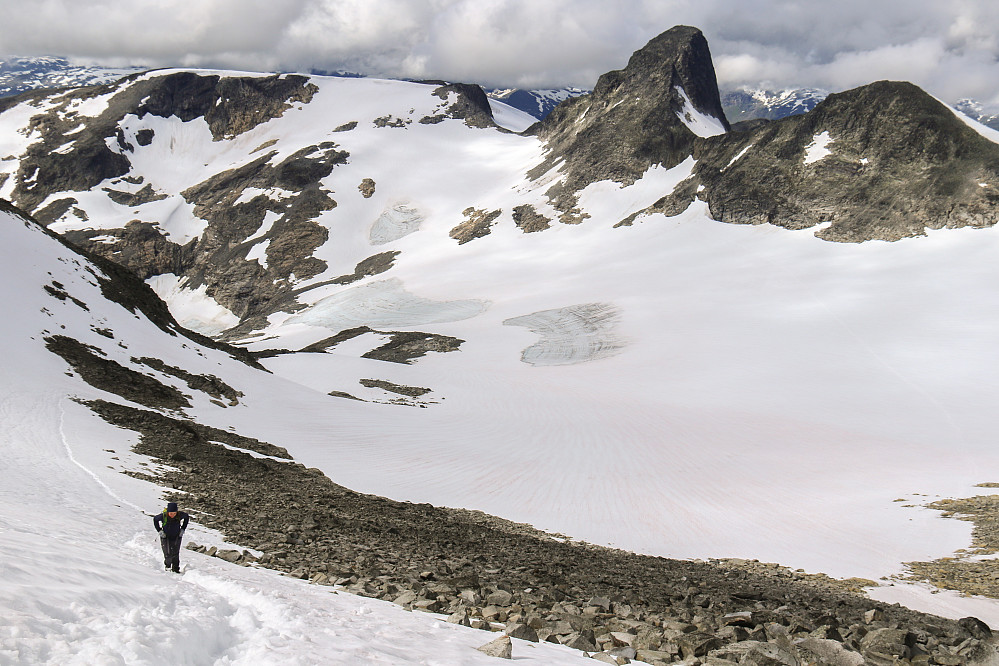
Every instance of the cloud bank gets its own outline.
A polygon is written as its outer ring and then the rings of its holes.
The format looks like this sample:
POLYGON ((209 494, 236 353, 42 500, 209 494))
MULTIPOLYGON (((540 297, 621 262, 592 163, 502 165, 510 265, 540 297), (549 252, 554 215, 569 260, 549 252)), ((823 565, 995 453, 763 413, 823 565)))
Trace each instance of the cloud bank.
POLYGON ((515 87, 592 86, 599 74, 625 65, 630 54, 662 31, 676 24, 696 25, 706 33, 714 56, 719 80, 725 85, 768 83, 776 87, 810 85, 837 91, 885 78, 909 80, 944 98, 972 97, 999 104, 999 6, 989 0, 880 0, 837 0, 836 4, 785 0, 571 0, 197 0, 35 0, 0 0, 0 52, 16 55, 65 55, 81 62, 115 65, 222 67, 249 70, 348 70, 376 76, 445 79, 515 87))

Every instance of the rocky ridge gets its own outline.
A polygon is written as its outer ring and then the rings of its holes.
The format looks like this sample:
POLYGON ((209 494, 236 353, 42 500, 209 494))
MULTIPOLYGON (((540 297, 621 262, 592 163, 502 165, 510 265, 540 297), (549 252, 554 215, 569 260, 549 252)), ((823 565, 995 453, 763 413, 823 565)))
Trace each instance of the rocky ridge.
POLYGON ((677 215, 697 199, 707 202, 712 219, 735 224, 773 224, 791 229, 818 228, 817 236, 834 241, 896 240, 925 234, 927 229, 994 225, 999 215, 999 148, 958 119, 953 111, 911 83, 882 81, 826 97, 808 113, 742 124, 723 134, 697 137, 682 121, 683 90, 696 110, 726 124, 705 40, 698 30, 679 26, 664 33, 635 54, 624 70, 603 75, 593 93, 564 102, 534 129, 547 146, 546 160, 530 174, 539 183, 560 176, 545 194, 562 214, 561 222, 576 222, 587 213, 575 209, 579 189, 602 178, 629 185, 653 165, 670 168, 691 157, 696 161, 691 175, 653 205, 618 222, 625 226, 650 213, 677 215))
POLYGON ((764 124, 752 130, 699 140, 692 155, 698 160, 692 176, 652 208, 668 213, 683 209, 696 198, 707 201, 713 219, 740 224, 768 223, 796 230, 829 223, 816 234, 828 240, 854 242, 873 239, 892 240, 924 234, 926 229, 994 225, 999 213, 999 147, 963 123, 948 108, 912 84, 882 81, 830 96, 809 113, 764 124))

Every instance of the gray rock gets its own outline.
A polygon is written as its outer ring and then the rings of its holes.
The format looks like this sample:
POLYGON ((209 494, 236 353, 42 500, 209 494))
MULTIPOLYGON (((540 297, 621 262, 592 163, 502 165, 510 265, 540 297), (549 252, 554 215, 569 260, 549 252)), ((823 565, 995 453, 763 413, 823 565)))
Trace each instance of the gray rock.
POLYGON ((566 637, 562 642, 562 644, 572 648, 589 652, 597 652, 598 650, 593 640, 578 633, 573 633, 566 637))
POLYGON ((632 646, 621 646, 605 651, 612 656, 631 660, 637 658, 637 652, 632 646))
POLYGON ((975 638, 982 640, 992 639, 992 631, 986 623, 977 618, 969 616, 958 620, 959 625, 965 629, 975 638))
POLYGON ((859 653, 847 650, 841 642, 833 640, 810 637, 796 642, 795 646, 806 656, 810 654, 814 656, 814 660, 830 666, 860 666, 864 665, 864 659, 859 653))
POLYGON ((595 596, 589 599, 588 606, 593 606, 601 608, 605 612, 609 612, 611 607, 611 603, 609 599, 602 597, 595 596))
POLYGON ((393 600, 393 603, 402 606, 409 606, 418 600, 418 595, 412 591, 405 591, 393 600))
POLYGON ((463 608, 447 616, 447 623, 457 624, 463 626, 472 626, 466 610, 463 608))
POLYGON ((875 608, 869 610, 864 613, 864 620, 867 624, 871 624, 875 622, 879 622, 884 620, 884 612, 880 609, 875 608))
POLYGON ((617 659, 606 652, 601 652, 590 655, 590 658, 597 661, 604 663, 612 664, 617 666, 621 663, 629 663, 627 662, 619 662, 617 659))
POLYGON ((721 641, 715 636, 709 634, 698 632, 689 634, 685 634, 677 640, 684 658, 697 657, 705 656, 710 651, 720 647, 721 641))
POLYGON ((498 590, 486 596, 486 604, 504 607, 510 605, 512 601, 513 595, 509 592, 505 590, 498 590))
POLYGON ((511 637, 529 641, 532 642, 539 642, 539 637, 537 632, 532 628, 524 624, 516 623, 511 623, 506 626, 505 633, 511 637))
POLYGON ((231 563, 235 563, 239 561, 241 557, 241 553, 236 550, 226 549, 217 551, 216 556, 217 557, 231 563))
POLYGON ((906 644, 907 632, 903 630, 887 628, 880 628, 873 630, 861 639, 860 644, 862 653, 875 652, 905 658, 908 654, 908 648, 906 644))
POLYGON ((615 646, 633 646, 637 639, 637 635, 625 632, 613 631, 615 632, 610 632, 610 637, 615 646))
POLYGON ((505 635, 496 639, 477 648, 477 650, 490 656, 507 659, 512 659, 512 643, 510 637, 505 635))
POLYGON ((722 624, 735 626, 750 627, 754 626, 752 612, 748 611, 739 611, 741 612, 730 613, 722 616, 721 621, 722 624))

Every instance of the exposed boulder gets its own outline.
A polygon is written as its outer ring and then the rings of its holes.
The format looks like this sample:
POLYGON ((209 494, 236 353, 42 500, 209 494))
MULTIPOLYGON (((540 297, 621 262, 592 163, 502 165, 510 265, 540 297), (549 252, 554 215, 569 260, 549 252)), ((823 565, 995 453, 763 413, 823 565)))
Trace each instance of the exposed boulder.
POLYGON ((512 642, 509 636, 504 635, 496 639, 477 648, 477 650, 490 656, 507 659, 512 659, 512 642))

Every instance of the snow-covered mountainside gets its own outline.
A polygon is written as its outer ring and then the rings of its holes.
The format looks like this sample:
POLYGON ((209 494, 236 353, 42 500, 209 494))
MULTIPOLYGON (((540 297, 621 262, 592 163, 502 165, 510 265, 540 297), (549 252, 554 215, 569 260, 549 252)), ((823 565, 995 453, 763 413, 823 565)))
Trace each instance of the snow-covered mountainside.
MULTIPOLYGON (((758 558, 839 576, 879 578, 970 545, 970 526, 919 508, 927 496, 968 497, 998 461, 994 445, 999 302, 995 301, 999 148, 913 85, 882 82, 831 96, 811 112, 733 133, 723 112, 706 42, 699 31, 680 26, 649 42, 623 69, 603 75, 592 93, 568 100, 526 135, 533 119, 469 86, 312 76, 169 70, 75 91, 29 93, 0 102, 0 193, 88 252, 119 263, 154 288, 182 324, 237 346, 262 372, 203 341, 181 339, 128 312, 95 307, 95 276, 73 255, 37 260, 14 239, 5 245, 7 284, 38 285, 40 304, 8 289, 9 311, 24 312, 30 323, 7 328, 12 357, 5 389, 46 407, 14 402, 3 427, 14 433, 39 429, 18 468, 21 513, 53 503, 27 492, 45 455, 68 468, 82 445, 97 481, 138 507, 154 502, 148 487, 117 473, 118 466, 94 442, 123 439, 176 468, 172 482, 207 520, 220 513, 211 486, 271 473, 284 453, 352 490, 403 500, 476 509, 589 541, 660 556, 758 558), (266 457, 235 474, 214 466, 207 482, 192 470, 215 462, 191 457, 215 441, 266 457), (91 404, 97 418, 68 395, 144 406, 154 417, 91 404), (53 423, 62 408, 85 445, 64 444, 53 423), (44 366, 35 395, 17 383, 35 365, 44 366), (76 323, 50 315, 56 306, 79 317, 76 323)), ((353 529, 353 522, 316 512, 286 536, 294 546, 321 548, 296 533, 353 529)), ((928 609, 968 613, 958 600, 924 595, 928 609)), ((290 549, 275 539, 249 545, 279 559, 290 549)), ((401 541, 407 529, 393 526, 383 539, 401 541)), ((70 516, 53 518, 53 530, 69 530, 70 516)), ((55 247, 42 230, 28 235, 55 247)), ((24 545, 37 538, 22 524, 24 545)))
POLYGON ((76 87, 108 83, 140 70, 139 68, 111 68, 98 66, 74 65, 64 58, 56 57, 0 57, 0 97, 6 97, 34 89, 76 87))
MULTIPOLYGON (((164 470, 184 466, 192 444, 172 435, 170 466, 139 451, 141 423, 178 424, 189 434, 205 433, 200 449, 229 460, 234 470, 268 464, 275 478, 284 470, 300 470, 283 450, 236 434, 232 411, 251 415, 273 395, 284 395, 306 409, 313 392, 245 364, 214 344, 181 331, 149 288, 113 264, 84 257, 5 205, 0 212, 0 300, 4 313, 0 423, 5 474, 0 489, 0 568, 0 664, 162 663, 165 654, 173 662, 195 664, 491 663, 492 658, 473 649, 489 640, 486 634, 378 600, 340 593, 264 569, 244 568, 188 551, 182 554, 183 578, 162 570, 162 557, 149 514, 161 509, 161 488, 149 481, 164 470), (217 422, 218 430, 199 424, 217 422)), ((577 664, 579 652, 559 645, 517 645, 517 657, 538 664, 577 664)), ((232 549, 218 533, 205 527, 208 517, 196 511, 187 537, 202 543, 232 549)), ((200 475, 211 474, 212 466, 201 461, 200 475)), ((224 484, 216 482, 212 493, 222 493, 224 484)))

